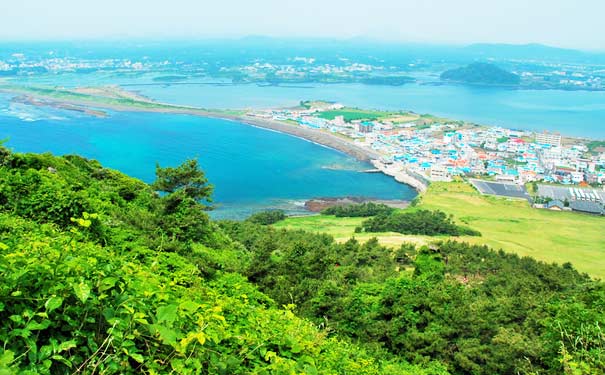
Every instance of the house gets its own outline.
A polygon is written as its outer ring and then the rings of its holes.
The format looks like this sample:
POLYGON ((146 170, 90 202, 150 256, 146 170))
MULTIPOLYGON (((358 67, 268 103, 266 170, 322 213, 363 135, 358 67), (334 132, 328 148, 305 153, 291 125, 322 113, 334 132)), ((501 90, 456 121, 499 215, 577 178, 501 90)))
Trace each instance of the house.
POLYGON ((444 181, 448 182, 451 181, 451 175, 447 168, 443 166, 439 165, 433 165, 430 169, 430 180, 433 181, 444 181))
POLYGON ((546 206, 547 209, 557 211, 561 211, 565 209, 565 203, 559 200, 554 200, 549 202, 548 202, 546 206))

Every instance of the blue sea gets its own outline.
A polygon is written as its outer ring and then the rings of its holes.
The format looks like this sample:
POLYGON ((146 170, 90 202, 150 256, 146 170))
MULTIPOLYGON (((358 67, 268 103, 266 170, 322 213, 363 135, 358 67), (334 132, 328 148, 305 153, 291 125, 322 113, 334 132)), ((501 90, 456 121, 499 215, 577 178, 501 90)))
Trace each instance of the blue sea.
POLYGON ((98 160, 107 166, 149 182, 154 180, 155 165, 174 166, 189 158, 197 157, 208 178, 215 188, 214 197, 216 209, 212 214, 215 218, 243 218, 254 212, 269 208, 280 208, 294 214, 305 212, 303 206, 305 200, 316 197, 332 197, 355 196, 385 199, 413 199, 416 194, 411 188, 381 174, 368 174, 360 171, 372 167, 337 151, 294 137, 230 121, 189 116, 147 113, 112 113, 110 118, 97 118, 60 111, 10 105, 5 100, 3 108, 0 100, 0 138, 9 138, 7 146, 16 151, 39 152, 51 152, 55 154, 78 154, 98 160))

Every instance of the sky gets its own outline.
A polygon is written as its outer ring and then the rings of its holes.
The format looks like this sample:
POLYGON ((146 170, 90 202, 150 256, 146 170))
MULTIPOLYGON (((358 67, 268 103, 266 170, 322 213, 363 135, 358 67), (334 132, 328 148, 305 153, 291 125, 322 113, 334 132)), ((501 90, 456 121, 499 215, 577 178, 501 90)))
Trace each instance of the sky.
POLYGON ((252 35, 283 37, 300 37, 345 38, 360 37, 388 41, 445 44, 496 43, 539 43, 563 47, 593 50, 605 50, 605 0, 599 0, 236 0, 0 0, 0 41, 67 39, 110 39, 145 38, 153 39, 176 38, 234 38, 252 35))

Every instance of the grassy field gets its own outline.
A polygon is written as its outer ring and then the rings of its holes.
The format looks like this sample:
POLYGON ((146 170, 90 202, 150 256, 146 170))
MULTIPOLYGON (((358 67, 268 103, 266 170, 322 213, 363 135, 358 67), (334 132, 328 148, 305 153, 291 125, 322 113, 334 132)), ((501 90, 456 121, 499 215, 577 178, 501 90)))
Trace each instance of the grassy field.
POLYGON ((112 97, 78 92, 73 90, 42 86, 28 86, 6 85, 0 84, 0 90, 8 91, 13 93, 20 94, 31 95, 37 98, 50 99, 70 103, 80 103, 92 105, 120 106, 127 107, 147 109, 163 109, 167 110, 174 109, 184 109, 184 107, 141 100, 137 100, 129 97, 112 97))
MULTIPOLYGON (((434 183, 420 199, 418 206, 410 209, 438 209, 454 215, 457 221, 481 232, 483 237, 461 237, 457 240, 478 244, 485 244, 495 249, 501 249, 548 262, 564 263, 569 261, 578 269, 599 278, 605 279, 605 218, 569 212, 560 212, 532 209, 526 201, 483 196, 466 183, 434 183)), ((338 240, 343 241, 354 235, 362 242, 375 234, 355 234, 354 229, 364 219, 354 218, 337 218, 329 216, 315 216, 311 217, 290 218, 275 226, 330 233, 338 240)), ((440 239, 435 237, 405 236, 393 233, 380 233, 375 235, 385 245, 396 246, 404 242, 426 243, 440 239)))
POLYGON ((319 113, 319 117, 325 119, 332 120, 338 116, 343 116, 345 121, 350 122, 356 120, 370 120, 370 121, 396 116, 400 114, 393 112, 389 112, 369 110, 365 110, 354 108, 347 107, 339 110, 333 110, 323 111, 319 113))

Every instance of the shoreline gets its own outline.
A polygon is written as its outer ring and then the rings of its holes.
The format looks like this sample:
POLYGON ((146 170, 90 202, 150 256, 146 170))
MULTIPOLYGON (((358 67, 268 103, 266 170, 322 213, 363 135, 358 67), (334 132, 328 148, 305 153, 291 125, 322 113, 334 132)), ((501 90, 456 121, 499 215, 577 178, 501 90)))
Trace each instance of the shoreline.
MULTIPOLYGON (((59 109, 79 111, 93 111, 93 108, 124 112, 159 113, 168 114, 187 115, 238 122, 246 125, 290 135, 343 153, 363 162, 371 163, 385 175, 393 178, 396 182, 408 185, 419 193, 424 192, 428 185, 404 171, 392 171, 380 162, 382 155, 378 152, 361 147, 351 142, 324 131, 307 128, 299 125, 293 125, 270 119, 266 119, 245 115, 239 115, 204 109, 156 102, 144 102, 140 104, 153 105, 149 107, 145 106, 129 105, 99 101, 95 101, 93 96, 91 100, 82 100, 58 98, 51 95, 42 95, 14 90, 0 88, 0 92, 22 95, 26 98, 19 99, 22 103, 37 106, 48 106, 59 109)), ((102 99, 106 97, 97 97, 102 99)))

